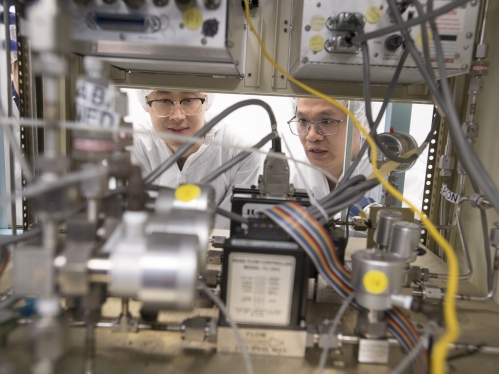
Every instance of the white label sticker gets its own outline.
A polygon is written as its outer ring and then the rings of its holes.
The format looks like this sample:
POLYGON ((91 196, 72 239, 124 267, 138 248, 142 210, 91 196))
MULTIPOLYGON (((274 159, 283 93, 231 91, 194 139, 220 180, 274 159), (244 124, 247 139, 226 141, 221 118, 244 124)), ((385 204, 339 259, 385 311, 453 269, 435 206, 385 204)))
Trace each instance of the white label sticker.
POLYGON ((451 191, 444 185, 442 188, 440 193, 450 202, 456 204, 458 203, 460 199, 460 195, 457 194, 451 191))
POLYGON ((77 112, 77 120, 91 126, 110 129, 117 128, 120 123, 120 115, 116 113, 112 110, 113 100, 113 91, 110 87, 90 82, 84 79, 77 80, 77 96, 75 100, 77 112))
POLYGON ((456 8, 445 14, 441 16, 436 18, 437 27, 440 33, 445 32, 461 32, 464 24, 465 10, 466 9, 456 8))
POLYGON ((227 302, 228 311, 234 321, 240 323, 246 323, 285 326, 289 325, 295 269, 295 260, 294 256, 288 256, 242 253, 230 253, 229 259, 227 302))
MULTIPOLYGON (((238 328, 243 339, 247 349, 250 354, 272 356, 295 357, 304 357, 306 348, 307 338, 307 332, 303 330, 278 330, 268 329, 238 328)), ((236 353, 240 352, 239 344, 231 328, 221 326, 218 329, 217 350, 221 353, 236 353)))
POLYGON ((110 109, 112 105, 113 101, 113 91, 107 86, 97 84, 87 81, 83 79, 79 79, 76 86, 77 92, 77 105, 84 105, 88 107, 93 107, 97 109, 106 110, 110 109))

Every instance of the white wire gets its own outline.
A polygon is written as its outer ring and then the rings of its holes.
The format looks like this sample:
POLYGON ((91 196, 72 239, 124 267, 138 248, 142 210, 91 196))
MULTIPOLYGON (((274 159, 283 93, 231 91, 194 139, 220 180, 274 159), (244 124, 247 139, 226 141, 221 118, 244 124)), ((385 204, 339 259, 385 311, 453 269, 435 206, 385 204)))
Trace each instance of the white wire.
POLYGON ((317 208, 317 209, 323 216, 326 221, 326 223, 329 219, 329 216, 325 210, 315 198, 313 194, 308 185, 308 183, 304 177, 300 169, 297 164, 290 147, 289 146, 283 134, 281 134, 281 138, 283 139, 287 149, 290 154, 291 158, 295 164, 295 166, 300 177, 304 184, 307 194, 312 205, 317 208))
POLYGON ((325 367, 330 346, 330 344, 333 335, 336 331, 339 324, 341 318, 349 305, 353 300, 355 295, 353 291, 343 302, 340 308, 336 314, 332 324, 328 332, 328 335, 323 349, 321 355, 318 368, 318 374, 322 374, 325 367))
MULTIPOLYGON (((334 182, 338 184, 338 179, 328 172, 309 163, 287 156, 276 153, 263 151, 262 150, 230 144, 209 139, 199 139, 187 136, 179 135, 156 131, 136 130, 125 127, 119 127, 112 129, 91 127, 83 123, 71 121, 66 121, 64 122, 59 122, 59 126, 72 130, 85 130, 104 133, 115 133, 140 134, 150 136, 157 135, 162 139, 171 139, 196 144, 202 144, 207 143, 231 149, 236 149, 250 153, 259 153, 265 155, 269 155, 274 158, 293 161, 303 165, 319 172, 334 182)), ((38 121, 22 119, 20 120, 14 119, 7 117, 0 117, 0 125, 19 124, 24 126, 41 127, 45 125, 44 121, 38 121)), ((52 121, 50 125, 54 125, 52 121)))
POLYGON ((204 282, 199 282, 199 284, 207 296, 216 304, 220 311, 224 316, 226 321, 230 325, 233 330, 243 357, 246 369, 247 374, 254 374, 253 369, 249 355, 245 344, 243 340, 239 330, 235 322, 231 319, 225 306, 222 300, 209 289, 204 282))

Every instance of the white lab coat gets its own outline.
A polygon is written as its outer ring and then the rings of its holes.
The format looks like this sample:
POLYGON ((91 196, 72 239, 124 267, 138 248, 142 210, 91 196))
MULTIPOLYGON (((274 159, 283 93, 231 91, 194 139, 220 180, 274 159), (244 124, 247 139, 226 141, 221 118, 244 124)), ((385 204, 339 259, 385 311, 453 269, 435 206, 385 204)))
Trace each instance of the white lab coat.
MULTIPOLYGON (((184 183, 194 183, 199 182, 207 175, 239 154, 241 150, 232 148, 222 147, 205 142, 195 153, 189 156, 181 171, 176 163, 156 180, 154 184, 175 188, 184 183)), ((156 168, 172 155, 172 151, 156 133, 152 127, 149 120, 144 118, 134 123, 134 130, 148 131, 148 134, 135 134, 133 146, 130 150, 133 163, 140 166, 144 175, 148 174, 156 168)), ((256 184, 263 165, 263 155, 254 153, 242 161, 223 173, 210 184, 215 188, 217 205, 221 208, 231 211, 231 204, 232 188, 236 185, 248 185, 256 184)), ((249 147, 258 141, 242 129, 235 129, 227 124, 219 123, 205 135, 205 139, 243 147, 249 147)), ((229 229, 231 221, 218 215, 214 227, 220 229, 229 229)))
MULTIPOLYGON (((315 169, 306 166, 302 164, 298 164, 300 168, 300 171, 307 183, 305 184, 296 169, 296 165, 293 169, 292 178, 292 182, 296 188, 301 188, 305 189, 306 185, 310 189, 316 199, 319 200, 326 196, 330 191, 327 179, 324 174, 315 169)), ((363 174, 361 175, 369 176, 373 171, 372 167, 366 155, 363 156, 352 176, 363 174)), ((378 186, 365 193, 365 196, 369 197, 376 201, 379 201, 379 191, 378 186)), ((343 177, 343 172, 339 179, 340 181, 343 177)), ((308 159, 304 161, 308 163, 308 159)))

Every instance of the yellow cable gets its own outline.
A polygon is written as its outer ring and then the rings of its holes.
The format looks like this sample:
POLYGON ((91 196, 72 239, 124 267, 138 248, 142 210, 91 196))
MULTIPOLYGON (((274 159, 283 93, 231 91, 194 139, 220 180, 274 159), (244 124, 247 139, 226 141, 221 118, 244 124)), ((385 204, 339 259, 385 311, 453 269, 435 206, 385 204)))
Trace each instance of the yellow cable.
POLYGON ((444 334, 434 346, 432 357, 431 366, 433 374, 445 374, 445 363, 448 351, 448 344, 452 343, 458 338, 460 331, 455 308, 455 296, 457 292, 458 284, 458 263, 454 251, 446 239, 442 237, 430 220, 421 212, 397 190, 384 179, 377 166, 377 148, 373 140, 369 134, 360 124, 353 114, 345 107, 333 99, 297 80, 291 76, 280 66, 275 61, 268 53, 262 39, 256 31, 252 23, 249 8, 248 1, 244 0, 246 17, 250 29, 254 34, 260 44, 263 54, 270 63, 289 80, 306 91, 330 103, 338 108, 346 114, 353 122, 366 139, 371 149, 372 155, 372 162, 374 173, 379 182, 394 196, 399 200, 405 202, 413 212, 419 215, 428 232, 443 249, 448 261, 448 279, 444 303, 444 316, 447 329, 444 334))

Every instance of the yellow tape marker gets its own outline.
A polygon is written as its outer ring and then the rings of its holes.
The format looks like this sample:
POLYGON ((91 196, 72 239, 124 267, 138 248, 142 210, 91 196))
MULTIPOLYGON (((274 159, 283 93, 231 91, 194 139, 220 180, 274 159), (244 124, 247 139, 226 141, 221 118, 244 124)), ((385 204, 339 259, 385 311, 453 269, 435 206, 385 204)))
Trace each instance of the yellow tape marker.
POLYGON ((371 6, 373 7, 368 8, 367 13, 366 11, 365 17, 368 23, 374 24, 379 22, 382 16, 382 11, 379 7, 375 6, 371 6))
POLYGON ((325 42, 323 37, 319 35, 316 35, 309 39, 309 47, 312 51, 317 52, 321 51, 324 47, 324 44, 325 42))
MULTIPOLYGON (((417 46, 421 48, 423 45, 423 36, 421 32, 419 33, 418 33, 415 39, 415 42, 417 46)), ((428 38, 428 42, 430 45, 433 41, 433 35, 431 31, 429 30, 427 32, 428 38)))
POLYGON ((387 288, 389 282, 387 276, 383 272, 376 270, 371 270, 366 273, 363 278, 363 284, 367 291, 373 294, 380 294, 384 292, 387 288))
POLYGON ((176 189, 175 194, 176 199, 177 199, 183 202, 189 202, 193 200, 199 196, 201 192, 201 190, 199 186, 191 184, 186 184, 181 186, 176 189))
POLYGON ((324 28, 326 24, 326 20, 324 16, 321 14, 316 14, 312 16, 310 22, 311 29, 315 31, 319 31, 323 29, 324 28))
POLYGON ((186 27, 191 30, 193 30, 197 29, 202 25, 203 21, 203 16, 200 10, 196 8, 189 8, 184 12, 183 17, 183 22, 186 27))

